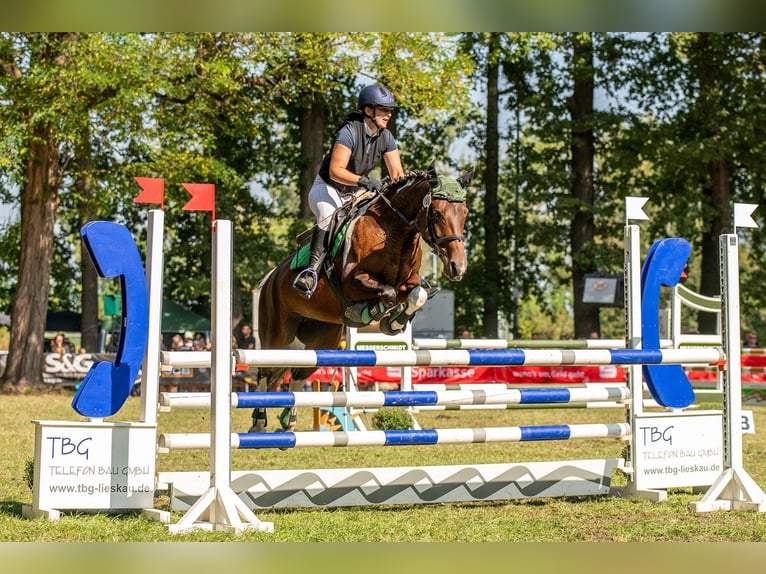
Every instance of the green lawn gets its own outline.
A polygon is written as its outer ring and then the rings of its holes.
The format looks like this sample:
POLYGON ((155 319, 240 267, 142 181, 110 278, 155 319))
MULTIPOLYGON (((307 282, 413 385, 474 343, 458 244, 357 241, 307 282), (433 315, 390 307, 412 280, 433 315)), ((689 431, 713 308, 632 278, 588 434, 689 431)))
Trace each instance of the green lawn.
MULTIPOLYGON (((31 504, 32 494, 25 476, 25 466, 34 453, 34 420, 79 420, 70 407, 70 394, 49 394, 1 397, 0 417, 6 449, 0 476, 0 540, 8 542, 36 541, 105 542, 217 541, 284 542, 759 542, 766 541, 766 513, 742 512, 694 513, 688 505, 702 496, 685 489, 670 492, 667 500, 661 503, 605 497, 403 506, 258 511, 259 519, 275 523, 274 533, 248 532, 240 535, 201 531, 172 535, 165 525, 134 515, 111 516, 68 513, 55 523, 44 519, 27 520, 21 517, 22 504, 31 504)), ((616 439, 403 447, 324 448, 232 451, 233 469, 326 468, 515 462, 620 457, 624 445, 616 439)), ((625 419, 622 409, 589 409, 557 408, 490 411, 423 411, 417 417, 423 428, 509 426, 535 424, 618 422, 625 419)), ((766 407, 748 406, 754 413, 757 433, 743 435, 745 468, 760 486, 766 487, 766 407)), ((209 411, 179 410, 160 414, 159 432, 204 432, 209 430, 209 411)), ((208 451, 179 451, 158 455, 157 470, 205 470, 209 463, 208 451)), ((132 397, 114 420, 136 420, 140 399, 132 397)), ((233 431, 245 431, 249 425, 249 412, 233 411, 233 431)), ((312 421, 311 410, 300 412, 299 430, 309 430, 312 421)), ((165 492, 157 492, 155 508, 167 509, 169 501, 165 492)), ((612 479, 617 486, 626 482, 619 473, 612 479)), ((172 522, 177 522, 184 513, 174 513, 172 522)))

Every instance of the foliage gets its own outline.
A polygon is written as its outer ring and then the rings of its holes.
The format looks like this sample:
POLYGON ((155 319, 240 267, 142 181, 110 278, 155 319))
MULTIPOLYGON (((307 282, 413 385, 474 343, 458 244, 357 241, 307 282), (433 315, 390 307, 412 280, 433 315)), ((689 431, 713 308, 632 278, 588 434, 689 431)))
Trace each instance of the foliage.
POLYGON ((412 417, 406 409, 393 407, 381 407, 372 418, 372 426, 377 430, 407 430, 413 428, 413 424, 412 417))
POLYGON ((34 458, 30 458, 25 461, 24 470, 24 478, 29 489, 32 490, 34 489, 34 469, 35 463, 34 458))
MULTIPOLYGON (((687 284, 698 290, 705 277, 715 277, 706 248, 733 201, 764 203, 763 137, 766 105, 762 33, 593 33, 597 108, 593 122, 596 141, 594 240, 575 255, 569 251, 570 223, 582 205, 571 199, 569 100, 573 81, 569 55, 576 34, 497 33, 498 49, 489 53, 490 33, 223 33, 79 34, 66 53, 71 66, 37 70, 26 85, 12 81, 12 68, 4 64, 0 73, 0 100, 23 105, 0 105, 0 199, 18 207, 28 153, 27 120, 52 122, 62 157, 56 192, 59 198, 49 291, 50 308, 79 310, 82 287, 79 228, 86 219, 111 219, 127 224, 144 250, 146 206, 134 204, 136 175, 166 178, 165 296, 205 315, 210 311, 210 214, 181 211, 188 198, 183 182, 213 182, 217 188, 216 217, 231 219, 235 227, 235 303, 245 317, 251 314, 249 293, 271 267, 294 247, 294 237, 311 223, 301 215, 301 171, 304 166, 299 119, 305 110, 318 103, 326 116, 322 136, 326 147, 338 122, 353 106, 360 86, 376 81, 392 88, 401 106, 393 121, 406 169, 422 169, 435 159, 439 169, 458 173, 471 164, 478 166, 469 197, 471 208, 465 236, 472 264, 464 282, 448 286, 456 291, 456 328, 481 333, 489 294, 497 297, 499 322, 531 331, 569 333, 574 293, 567 294, 574 258, 590 269, 609 274, 621 272, 625 195, 648 197, 651 220, 643 224, 644 252, 653 239, 669 235, 686 236, 694 247, 687 284), (487 245, 486 65, 499 65, 497 245, 487 245), (710 194, 712 165, 728 165, 730 197, 722 203, 710 194), (489 264, 497 266, 497 277, 485 274, 489 264)), ((766 271, 759 263, 766 254, 765 230, 747 230, 742 251, 743 328, 764 329, 766 271)), ((9 310, 17 283, 21 229, 14 223, 4 226, 0 243, 0 309, 9 310)), ((0 33, 0 61, 8 63, 16 54, 45 49, 48 35, 0 33)), ((118 289, 113 282, 100 282, 101 291, 118 289)))
POLYGON ((18 221, 12 223, 8 222, 4 224, 0 224, 0 311, 8 312, 11 309, 18 270, 19 251, 20 241, 20 226, 18 221))

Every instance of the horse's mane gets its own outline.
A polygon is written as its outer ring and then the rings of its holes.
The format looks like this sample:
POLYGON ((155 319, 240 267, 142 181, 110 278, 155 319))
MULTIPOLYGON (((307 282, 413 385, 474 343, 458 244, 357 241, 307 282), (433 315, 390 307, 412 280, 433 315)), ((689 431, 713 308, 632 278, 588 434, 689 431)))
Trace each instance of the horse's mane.
POLYGON ((459 202, 465 201, 466 197, 466 191, 459 181, 454 178, 443 176, 437 176, 433 171, 419 170, 414 170, 392 181, 385 181, 381 193, 390 199, 395 194, 413 185, 417 182, 426 179, 429 181, 433 197, 459 202))
POLYGON ((380 193, 390 198, 394 194, 408 188, 418 181, 431 178, 430 172, 423 170, 413 170, 394 180, 385 180, 380 193))

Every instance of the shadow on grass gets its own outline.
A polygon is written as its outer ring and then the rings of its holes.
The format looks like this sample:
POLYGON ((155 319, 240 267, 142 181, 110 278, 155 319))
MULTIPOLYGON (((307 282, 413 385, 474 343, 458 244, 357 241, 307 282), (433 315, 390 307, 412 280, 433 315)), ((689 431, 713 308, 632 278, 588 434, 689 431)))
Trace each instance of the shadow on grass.
POLYGON ((22 506, 29 503, 23 502, 4 500, 6 501, 0 501, 0 515, 12 516, 16 518, 22 518, 22 506))
MULTIPOLYGON (((441 502, 426 504, 399 504, 321 507, 279 508, 271 508, 267 511, 276 515, 286 515, 318 513, 337 513, 353 511, 372 511, 378 513, 397 513, 410 512, 416 509, 426 509, 430 507, 448 507, 455 510, 464 509, 476 509, 477 511, 496 508, 501 508, 509 506, 548 507, 553 503, 576 505, 590 503, 598 499, 607 500, 612 498, 609 494, 599 495, 560 497, 547 497, 520 499, 512 499, 454 502, 441 502)), ((256 512, 264 512, 262 508, 256 512)))

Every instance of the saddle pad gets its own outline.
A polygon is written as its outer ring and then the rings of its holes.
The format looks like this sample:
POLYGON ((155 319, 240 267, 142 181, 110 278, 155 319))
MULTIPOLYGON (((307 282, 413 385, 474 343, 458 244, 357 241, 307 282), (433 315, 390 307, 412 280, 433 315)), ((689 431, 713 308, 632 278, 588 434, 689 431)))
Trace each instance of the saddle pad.
MULTIPOLYGON (((307 266, 309 262, 310 240, 303 245, 294 253, 290 263, 290 269, 294 270, 303 268, 307 266)), ((340 250, 342 245, 351 220, 347 219, 342 225, 339 231, 332 239, 330 253, 331 259, 334 259, 340 250)))

